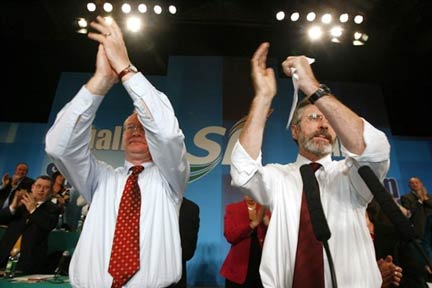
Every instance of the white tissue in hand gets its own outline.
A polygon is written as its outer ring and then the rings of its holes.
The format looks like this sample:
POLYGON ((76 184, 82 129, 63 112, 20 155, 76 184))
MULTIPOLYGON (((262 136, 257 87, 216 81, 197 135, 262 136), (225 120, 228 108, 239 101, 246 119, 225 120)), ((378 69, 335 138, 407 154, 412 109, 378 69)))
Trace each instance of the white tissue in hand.
MULTIPOLYGON (((298 99, 298 83, 299 77, 297 71, 298 70, 294 67, 289 68, 291 69, 292 78, 294 89, 293 99, 291 109, 289 116, 288 123, 287 121, 286 129, 289 129, 290 125, 295 109, 297 105, 298 99)), ((306 57, 308 61, 309 64, 311 64, 315 62, 315 59, 313 58, 306 57)))

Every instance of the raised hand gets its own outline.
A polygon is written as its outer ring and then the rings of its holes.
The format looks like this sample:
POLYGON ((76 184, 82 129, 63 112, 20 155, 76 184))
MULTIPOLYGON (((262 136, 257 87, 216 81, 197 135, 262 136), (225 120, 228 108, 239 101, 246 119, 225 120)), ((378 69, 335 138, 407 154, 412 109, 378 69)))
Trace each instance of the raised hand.
POLYGON ((289 56, 282 64, 283 70, 286 75, 293 78, 293 73, 296 73, 298 77, 298 84, 300 89, 308 96, 314 93, 319 87, 319 83, 315 77, 309 62, 308 58, 304 56, 289 56))
POLYGON ((254 54, 251 60, 251 64, 252 68, 251 73, 253 85, 256 97, 263 97, 271 99, 275 96, 277 91, 274 70, 266 67, 266 63, 268 52, 270 45, 268 42, 265 42, 260 45, 254 54))
POLYGON ((21 203, 25 205, 27 210, 31 213, 37 208, 37 203, 34 198, 30 193, 24 193, 22 196, 21 203))
POLYGON ((120 28, 114 20, 105 20, 105 18, 98 16, 95 21, 91 22, 90 26, 99 32, 99 33, 90 32, 88 35, 89 38, 98 42, 103 45, 106 56, 111 66, 117 74, 119 73, 130 64, 127 49, 124 41, 122 32, 120 28))
POLYGON ((10 183, 10 177, 8 173, 5 173, 2 178, 2 186, 4 187, 10 183))

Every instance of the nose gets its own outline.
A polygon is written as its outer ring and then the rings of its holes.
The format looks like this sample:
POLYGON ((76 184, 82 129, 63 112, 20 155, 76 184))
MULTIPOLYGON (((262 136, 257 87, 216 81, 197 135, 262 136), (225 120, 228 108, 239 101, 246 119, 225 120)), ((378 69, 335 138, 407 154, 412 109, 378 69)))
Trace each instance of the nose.
POLYGON ((320 123, 320 127, 324 129, 328 129, 330 125, 329 124, 328 120, 325 118, 324 118, 318 123, 320 123))
POLYGON ((133 127, 132 131, 132 135, 142 135, 143 131, 140 127, 136 126, 134 127, 133 127))

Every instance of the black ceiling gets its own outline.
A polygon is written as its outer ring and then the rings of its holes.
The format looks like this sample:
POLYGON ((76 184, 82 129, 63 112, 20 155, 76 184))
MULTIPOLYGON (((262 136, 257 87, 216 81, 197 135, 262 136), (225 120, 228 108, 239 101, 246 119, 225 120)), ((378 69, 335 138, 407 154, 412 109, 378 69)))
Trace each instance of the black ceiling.
MULTIPOLYGON (((432 95, 432 85, 429 69, 432 63, 432 0, 406 1, 367 0, 341 1, 296 1, 190 0, 176 0, 179 11, 177 15, 161 17, 151 22, 145 38, 136 39, 125 35, 133 61, 147 74, 165 74, 168 55, 193 55, 250 56, 261 41, 271 42, 270 57, 282 59, 289 55, 304 54, 320 59, 314 66, 318 78, 322 80, 374 83, 382 86, 389 109, 391 127, 394 135, 419 136, 432 136, 432 128, 425 121, 430 109, 424 104, 432 95), (366 14, 364 26, 370 37, 365 47, 354 47, 349 44, 312 46, 302 40, 298 27, 286 21, 282 23, 274 20, 274 13, 281 8, 291 12, 294 8, 302 10, 311 5, 344 9, 358 9, 366 14)), ((84 35, 75 33, 72 25, 75 18, 84 14, 85 0, 8 0, 1 2, 2 9, 0 37, 2 45, 4 85, 0 115, 0 121, 21 122, 47 122, 50 109, 59 76, 62 71, 93 72, 96 45, 84 35)), ((111 1, 115 6, 121 1, 111 1)))

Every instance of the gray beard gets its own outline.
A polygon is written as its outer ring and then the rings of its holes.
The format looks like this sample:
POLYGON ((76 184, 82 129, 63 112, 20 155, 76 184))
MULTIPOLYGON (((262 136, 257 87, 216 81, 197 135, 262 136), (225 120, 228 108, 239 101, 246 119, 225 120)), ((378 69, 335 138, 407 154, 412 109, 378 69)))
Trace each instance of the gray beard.
POLYGON ((332 153, 333 149, 333 145, 329 144, 325 144, 319 145, 315 144, 313 140, 311 139, 307 140, 306 140, 304 144, 304 149, 309 152, 321 158, 328 155, 332 153))

